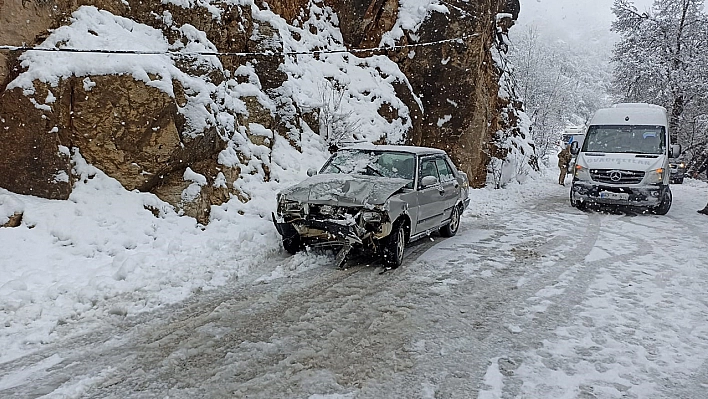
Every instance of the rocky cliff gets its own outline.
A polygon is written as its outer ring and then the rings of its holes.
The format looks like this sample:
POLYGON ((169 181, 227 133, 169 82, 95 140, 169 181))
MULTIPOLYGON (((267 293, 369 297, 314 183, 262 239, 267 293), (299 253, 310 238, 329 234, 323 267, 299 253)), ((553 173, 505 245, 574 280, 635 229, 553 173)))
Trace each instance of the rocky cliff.
POLYGON ((499 144, 501 136, 511 135, 525 140, 513 116, 519 107, 512 97, 499 96, 503 71, 494 55, 504 44, 504 35, 519 13, 518 0, 447 1, 351 0, 338 1, 286 0, 255 3, 249 0, 144 2, 131 0, 0 0, 0 45, 25 47, 0 52, 0 187, 14 192, 56 199, 68 199, 75 181, 83 177, 74 166, 82 159, 119 181, 128 190, 148 191, 207 224, 211 207, 235 197, 247 202, 251 195, 241 182, 246 177, 262 181, 273 180, 274 153, 284 146, 303 151, 304 135, 318 135, 322 141, 359 140, 432 146, 446 149, 478 188, 486 183, 491 156, 505 157, 509 151, 499 144))

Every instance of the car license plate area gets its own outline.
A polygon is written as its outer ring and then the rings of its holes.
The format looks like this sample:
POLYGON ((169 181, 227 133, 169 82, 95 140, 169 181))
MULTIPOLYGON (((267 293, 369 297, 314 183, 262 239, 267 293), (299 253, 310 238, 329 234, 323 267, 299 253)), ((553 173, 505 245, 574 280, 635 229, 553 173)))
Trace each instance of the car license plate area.
POLYGON ((629 194, 627 193, 618 193, 605 191, 601 191, 599 194, 600 198, 604 199, 621 200, 628 200, 629 198, 629 194))

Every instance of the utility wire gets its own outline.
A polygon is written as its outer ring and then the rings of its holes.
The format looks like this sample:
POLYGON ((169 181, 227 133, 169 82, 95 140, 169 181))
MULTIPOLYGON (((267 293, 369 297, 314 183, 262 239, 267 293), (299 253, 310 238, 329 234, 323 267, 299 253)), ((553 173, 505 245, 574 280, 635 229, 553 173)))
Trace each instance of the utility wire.
POLYGON ((378 47, 362 49, 348 49, 330 50, 275 52, 276 51, 254 52, 229 52, 207 51, 190 52, 170 51, 151 51, 129 50, 89 49, 20 46, 0 45, 0 51, 18 51, 22 52, 29 51, 54 52, 83 53, 112 54, 151 55, 190 55, 213 56, 240 56, 244 57, 255 56, 277 56, 300 55, 309 55, 350 53, 383 52, 411 48, 433 46, 453 42, 462 42, 462 40, 478 36, 480 34, 473 34, 452 38, 429 42, 400 45, 378 47))

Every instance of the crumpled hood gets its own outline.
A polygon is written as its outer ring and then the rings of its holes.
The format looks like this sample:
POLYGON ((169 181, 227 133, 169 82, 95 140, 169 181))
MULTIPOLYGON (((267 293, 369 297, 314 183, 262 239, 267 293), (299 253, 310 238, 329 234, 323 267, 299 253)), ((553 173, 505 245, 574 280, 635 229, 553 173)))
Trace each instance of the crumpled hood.
POLYGON ((622 170, 643 171, 654 170, 663 167, 665 156, 661 155, 655 158, 651 158, 640 155, 620 153, 581 153, 578 159, 578 164, 585 166, 591 169, 615 169, 622 170))
POLYGON ((404 179, 373 176, 337 174, 322 174, 313 176, 296 185, 289 187, 279 193, 288 200, 320 204, 348 206, 383 205, 389 197, 409 183, 409 180, 404 179))

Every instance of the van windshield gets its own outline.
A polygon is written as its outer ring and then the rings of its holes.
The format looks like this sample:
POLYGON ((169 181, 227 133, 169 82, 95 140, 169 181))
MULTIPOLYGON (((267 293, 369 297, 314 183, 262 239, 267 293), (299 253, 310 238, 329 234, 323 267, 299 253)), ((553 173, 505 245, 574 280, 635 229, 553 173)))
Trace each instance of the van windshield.
POLYGON ((665 128, 661 126, 629 125, 595 125, 589 127, 585 140, 582 147, 582 151, 589 152, 628 153, 651 154, 665 154, 666 140, 665 128))

